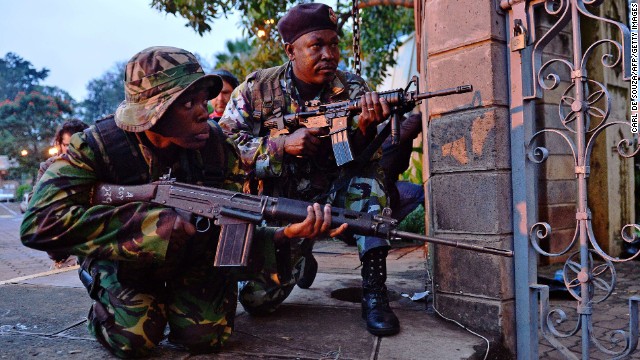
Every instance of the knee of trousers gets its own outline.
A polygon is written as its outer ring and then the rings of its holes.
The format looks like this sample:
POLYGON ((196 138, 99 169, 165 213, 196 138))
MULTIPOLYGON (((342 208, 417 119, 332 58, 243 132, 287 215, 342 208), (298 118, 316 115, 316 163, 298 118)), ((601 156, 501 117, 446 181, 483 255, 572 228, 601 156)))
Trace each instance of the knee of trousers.
POLYGON ((367 252, 373 249, 380 248, 390 248, 390 242, 386 239, 377 237, 356 235, 356 241, 359 253, 360 259, 362 259, 363 255, 367 252))
POLYGON ((101 302, 94 302, 88 317, 88 326, 89 330, 103 346, 116 356, 122 358, 136 358, 148 356, 162 339, 164 335, 165 321, 160 321, 159 323, 146 321, 139 319, 140 326, 125 326, 116 322, 114 315, 110 314, 101 302))
POLYGON ((234 323, 233 315, 228 315, 225 320, 218 324, 209 323, 205 324, 195 324, 187 328, 180 329, 179 334, 173 326, 169 335, 169 342, 183 346, 192 354, 203 354, 219 352, 228 339, 232 335, 234 323))
POLYGON ((239 288, 239 294, 238 298, 243 307, 249 314, 256 315, 262 315, 274 312, 283 301, 289 296, 295 285, 295 283, 283 285, 276 283, 270 279, 265 281, 255 280, 241 282, 239 288))

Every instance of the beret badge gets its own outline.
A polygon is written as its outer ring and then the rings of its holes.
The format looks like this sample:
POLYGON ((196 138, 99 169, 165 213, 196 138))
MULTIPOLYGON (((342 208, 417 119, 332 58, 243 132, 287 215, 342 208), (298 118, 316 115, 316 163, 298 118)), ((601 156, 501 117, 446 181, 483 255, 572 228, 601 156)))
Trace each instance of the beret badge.
POLYGON ((330 6, 328 10, 329 14, 329 19, 335 24, 337 24, 337 16, 331 7, 330 6))

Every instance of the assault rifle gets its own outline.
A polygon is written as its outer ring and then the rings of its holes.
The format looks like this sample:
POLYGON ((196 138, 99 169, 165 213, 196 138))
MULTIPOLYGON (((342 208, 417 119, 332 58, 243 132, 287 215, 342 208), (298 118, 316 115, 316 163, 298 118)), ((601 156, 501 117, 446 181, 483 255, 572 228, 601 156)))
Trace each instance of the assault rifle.
MULTIPOLYGON (((196 227, 201 232, 207 231, 211 224, 209 219, 214 219, 221 229, 214 266, 247 266, 255 224, 260 224, 263 220, 272 221, 299 222, 306 219, 308 203, 292 199, 253 195, 231 191, 181 183, 166 179, 144 185, 127 185, 97 184, 92 198, 93 204, 120 205, 135 201, 144 201, 186 211, 197 216, 196 227)), ((390 217, 390 209, 385 209, 381 216, 332 207, 332 225, 338 226, 347 222, 349 231, 356 234, 389 238, 399 238, 433 243, 508 257, 513 257, 513 251, 462 243, 451 240, 434 238, 408 232, 396 230, 397 220, 390 217)))
MULTIPOLYGON (((324 104, 315 101, 306 102, 306 110, 293 114, 279 115, 264 121, 265 128, 270 130, 270 136, 275 136, 292 132, 301 127, 314 128, 328 127, 335 159, 338 167, 354 160, 347 134, 349 124, 348 120, 352 116, 360 113, 362 109, 360 98, 324 104)), ((424 99, 462 93, 471 92, 473 89, 471 85, 466 85, 429 92, 419 93, 418 77, 414 76, 404 89, 398 89, 380 92, 378 94, 380 98, 384 98, 391 108, 393 116, 391 120, 391 133, 393 144, 397 144, 399 140, 399 130, 400 116, 413 108, 424 99), (415 83, 416 91, 407 90, 415 83)))

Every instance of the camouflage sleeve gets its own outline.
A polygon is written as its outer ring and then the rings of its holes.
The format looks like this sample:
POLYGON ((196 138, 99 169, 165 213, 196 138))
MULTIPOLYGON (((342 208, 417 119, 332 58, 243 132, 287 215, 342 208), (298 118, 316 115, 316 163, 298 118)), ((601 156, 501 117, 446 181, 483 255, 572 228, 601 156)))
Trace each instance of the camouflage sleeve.
POLYGON ((269 136, 255 136, 260 130, 261 123, 250 116, 253 112, 253 107, 251 101, 251 92, 252 82, 245 81, 235 89, 219 123, 224 131, 235 143, 239 152, 240 159, 244 165, 252 170, 257 178, 276 177, 281 176, 284 154, 284 136, 273 137, 269 136))
POLYGON ((101 205, 91 206, 90 201, 92 187, 98 181, 95 171, 95 155, 88 146, 84 135, 76 134, 72 138, 68 154, 60 157, 48 168, 36 186, 35 191, 21 225, 21 239, 24 245, 38 250, 62 252, 82 256, 89 256, 102 259, 143 261, 156 262, 164 261, 172 230, 177 214, 172 210, 139 202, 134 202, 119 207, 101 205))
POLYGON ((38 182, 47 169, 59 156, 60 155, 55 155, 50 157, 45 161, 40 163, 37 176, 36 178, 36 182, 38 182))

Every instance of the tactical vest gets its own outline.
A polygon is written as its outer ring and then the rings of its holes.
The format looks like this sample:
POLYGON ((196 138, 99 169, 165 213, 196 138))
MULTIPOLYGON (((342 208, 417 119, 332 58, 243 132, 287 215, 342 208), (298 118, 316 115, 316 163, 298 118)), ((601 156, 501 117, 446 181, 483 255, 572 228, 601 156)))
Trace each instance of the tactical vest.
MULTIPOLYGON (((284 94, 280 83, 280 79, 284 79, 289 63, 280 66, 258 70, 248 75, 247 82, 253 82, 253 86, 251 96, 253 111, 251 115, 254 121, 259 122, 260 126, 253 127, 253 136, 263 136, 267 134, 261 133, 263 122, 275 116, 279 116, 288 113, 287 104, 285 96, 290 96, 290 94, 284 94)), ((330 100, 337 101, 349 100, 349 91, 344 91, 330 100)), ((346 85, 346 75, 341 71, 337 70, 336 75, 339 81, 346 85)), ((302 106, 305 104, 298 104, 302 106)))
MULTIPOLYGON (((106 182, 117 184, 144 184, 150 182, 149 167, 142 154, 136 133, 127 132, 117 127, 113 115, 96 121, 95 125, 85 130, 86 138, 90 147, 96 155, 96 173, 98 178, 106 182)), ((200 150, 204 167, 201 174, 194 174, 196 180, 206 186, 221 187, 225 179, 227 165, 227 153, 224 147, 226 139, 218 123, 210 122, 210 136, 204 148, 200 150)))
MULTIPOLYGON (((149 183, 151 181, 149 167, 143 156, 136 133, 126 132, 116 126, 113 114, 103 119, 96 121, 95 125, 84 131, 88 144, 96 155, 96 174, 99 180, 115 184, 132 185, 149 183)), ((227 171, 227 153, 225 148, 226 138, 218 124, 210 121, 210 136, 204 148, 200 149, 203 165, 202 171, 198 174, 193 174, 194 181, 205 186, 222 187, 227 171)), ((141 287, 152 284, 148 279, 170 278, 176 268, 175 266, 167 268, 158 264, 139 264, 135 262, 127 262, 115 261, 119 281, 141 287)), ((79 271, 81 280, 94 300, 99 286, 95 286, 97 273, 90 271, 94 257, 78 258, 81 265, 79 271)))
MULTIPOLYGON (((251 115, 253 122, 252 134, 256 137, 269 134, 264 128, 263 123, 273 117, 289 113, 286 96, 292 95, 284 93, 280 81, 285 78, 289 63, 285 63, 281 66, 258 70, 248 75, 247 82, 253 82, 251 93, 251 99, 253 110, 251 115)), ((300 159, 293 157, 288 157, 282 176, 278 178, 252 180, 251 192, 261 194, 273 196, 283 196, 312 201, 320 200, 327 195, 327 190, 334 178, 338 176, 338 168, 324 169, 317 169, 316 180, 310 179, 312 187, 316 189, 311 192, 317 194, 309 197, 299 193, 295 188, 298 181, 313 171, 310 162, 316 162, 312 159, 300 159)), ((331 101, 341 101, 349 99, 349 91, 346 90, 332 97, 331 101)), ((336 71, 336 75, 341 84, 347 85, 346 75, 341 71, 336 71)), ((331 159, 323 159, 326 163, 335 164, 331 154, 331 159)))

